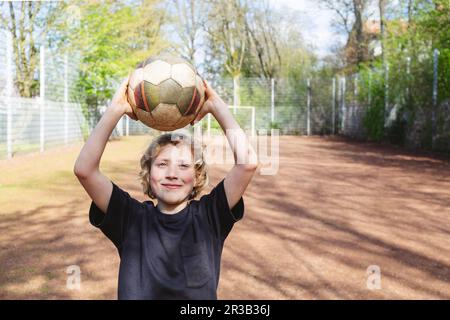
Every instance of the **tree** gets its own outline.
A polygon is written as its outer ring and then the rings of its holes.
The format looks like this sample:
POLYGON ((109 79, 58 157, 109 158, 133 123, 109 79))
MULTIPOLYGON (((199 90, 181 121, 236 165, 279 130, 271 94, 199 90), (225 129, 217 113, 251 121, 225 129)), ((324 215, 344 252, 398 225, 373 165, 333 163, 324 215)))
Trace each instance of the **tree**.
POLYGON ((380 21, 380 39, 382 51, 382 59, 384 65, 385 63, 385 44, 384 46, 385 40, 385 15, 386 1, 384 0, 378 0, 379 15, 380 21))
POLYGON ((163 8, 158 8, 156 0, 135 1, 131 6, 130 1, 121 2, 110 0, 90 0, 80 7, 80 23, 72 29, 66 30, 66 41, 70 51, 80 56, 80 74, 78 82, 78 86, 82 95, 83 102, 90 110, 95 111, 99 105, 106 104, 116 89, 118 81, 132 71, 133 67, 148 57, 169 47, 169 43, 161 37, 160 32, 166 16, 163 8))
POLYGON ((364 28, 363 13, 367 3, 363 0, 353 0, 353 8, 355 19, 354 25, 354 29, 356 41, 356 63, 359 64, 365 60, 365 44, 364 33, 363 26, 364 28))
POLYGON ((193 65, 197 66, 195 58, 199 45, 199 37, 206 18, 204 14, 206 8, 206 4, 204 0, 172 0, 175 7, 175 16, 171 21, 175 27, 175 31, 178 35, 181 41, 181 45, 179 48, 179 52, 190 61, 193 65))
POLYGON ((438 92, 438 101, 450 98, 450 31, 448 27, 450 24, 450 2, 447 0, 437 0, 427 1, 423 0, 415 4, 421 8, 421 10, 417 12, 417 29, 423 43, 428 46, 430 53, 432 49, 439 49, 439 62, 438 83, 439 87, 438 92))
POLYGON ((281 35, 279 28, 283 20, 287 17, 283 17, 276 12, 274 8, 270 7, 269 3, 265 1, 260 2, 254 2, 250 8, 249 12, 249 16, 246 21, 247 25, 246 27, 249 33, 250 47, 250 53, 258 62, 255 67, 259 67, 257 73, 261 74, 267 79, 274 78, 280 71, 282 60, 279 48, 281 42, 279 38, 281 35))
POLYGON ((225 71, 233 78, 235 100, 233 105, 240 105, 239 88, 239 81, 244 59, 247 54, 249 40, 247 26, 247 20, 248 6, 244 0, 210 0, 208 3, 208 19, 205 28, 209 43, 208 47, 210 54, 216 58, 222 59, 225 71))
POLYGON ((347 35, 346 53, 347 59, 347 64, 351 65, 355 64, 358 65, 366 60, 367 60, 367 45, 364 30, 364 26, 367 20, 365 17, 369 1, 370 0, 319 0, 326 8, 333 10, 336 14, 336 19, 334 22, 337 29, 340 32, 344 31, 347 35))
POLYGON ((354 22, 354 11, 353 0, 320 0, 320 3, 325 7, 335 12, 336 16, 333 23, 338 32, 345 32, 349 37, 352 31, 353 26, 354 22))
POLYGON ((37 87, 37 82, 34 78, 38 66, 39 58, 39 44, 44 43, 49 33, 54 29, 56 19, 62 7, 62 3, 56 2, 44 2, 40 1, 16 2, 9 1, 0 4, 0 22, 2 27, 12 34, 13 59, 16 69, 16 76, 15 83, 21 97, 32 97, 38 92, 37 87))

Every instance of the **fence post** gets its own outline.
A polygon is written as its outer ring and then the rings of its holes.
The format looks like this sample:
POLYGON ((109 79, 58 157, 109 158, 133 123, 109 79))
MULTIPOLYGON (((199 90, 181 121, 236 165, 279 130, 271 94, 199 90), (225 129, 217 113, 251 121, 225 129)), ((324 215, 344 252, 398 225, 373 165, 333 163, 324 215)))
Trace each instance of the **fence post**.
POLYGON ((372 106, 371 105, 371 94, 372 78, 372 73, 371 69, 369 69, 368 78, 368 107, 372 106))
POLYGON ((121 117, 118 122, 116 126, 118 136, 122 137, 123 135, 123 120, 125 116, 125 115, 121 117))
POLYGON ((45 82, 45 49, 44 45, 41 45, 40 48, 40 96, 39 100, 40 108, 40 152, 44 152, 44 142, 45 144, 44 138, 45 130, 44 132, 45 118, 45 82))
POLYGON ((251 135, 253 139, 255 136, 256 130, 256 126, 255 128, 256 123, 255 123, 256 121, 255 116, 256 116, 255 112, 255 108, 254 107, 250 110, 252 110, 252 118, 251 122, 252 120, 251 127, 252 125, 252 130, 251 135))
POLYGON ((311 124, 310 120, 311 112, 311 86, 310 79, 307 79, 307 135, 310 136, 311 134, 311 124))
POLYGON ((341 106, 342 110, 341 115, 342 113, 341 126, 342 131, 345 135, 345 127, 346 109, 346 103, 345 99, 346 89, 346 80, 345 76, 341 78, 342 83, 341 87, 342 91, 342 96, 341 94, 342 100, 341 106))
POLYGON ((433 150, 435 146, 436 132, 436 110, 437 106, 438 88, 438 61, 439 51, 438 49, 434 49, 433 56, 433 84, 432 105, 432 114, 431 112, 432 120, 432 148, 433 150))
POLYGON ((352 107, 351 105, 351 110, 350 114, 352 126, 355 124, 355 120, 354 119, 356 113, 357 115, 358 105, 358 83, 359 75, 357 72, 354 76, 354 102, 352 107))
POLYGON ((385 66, 385 103, 383 115, 384 117, 384 127, 386 127, 386 121, 389 109, 389 66, 387 63, 385 66))
POLYGON ((332 86, 332 133, 334 136, 335 132, 335 113, 336 95, 336 79, 337 78, 333 77, 332 86))
POLYGON ((275 83, 273 77, 271 80, 271 123, 273 124, 275 120, 275 83))
POLYGON ((64 56, 64 142, 66 146, 68 143, 68 59, 67 52, 64 56))
MULTIPOLYGON (((341 117, 339 110, 341 110, 342 106, 342 81, 341 77, 338 76, 337 79, 337 86, 338 84, 337 92, 338 98, 337 96, 338 106, 337 119, 336 123, 339 123, 340 119, 340 115, 341 117)), ((338 130, 343 128, 339 127, 338 126, 338 130)))
POLYGON ((126 120, 126 136, 129 136, 129 122, 130 119, 127 115, 126 120))
POLYGON ((10 32, 6 32, 6 90, 5 94, 6 98, 7 116, 7 128, 6 132, 7 138, 7 158, 12 158, 13 151, 12 136, 12 105, 11 107, 12 99, 13 86, 12 65, 12 36, 10 32))
MULTIPOLYGON (((202 129, 203 123, 203 119, 202 119, 194 125, 194 137, 200 141, 203 141, 203 134, 202 129)), ((226 133, 225 134, 226 136, 226 133)))

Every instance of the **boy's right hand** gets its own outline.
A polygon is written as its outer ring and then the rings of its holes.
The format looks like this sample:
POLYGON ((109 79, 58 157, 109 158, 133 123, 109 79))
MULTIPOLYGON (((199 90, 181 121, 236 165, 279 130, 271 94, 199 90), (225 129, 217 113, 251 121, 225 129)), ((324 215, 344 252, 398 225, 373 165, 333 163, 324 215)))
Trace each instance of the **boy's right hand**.
POLYGON ((128 101, 127 96, 127 91, 129 80, 129 76, 122 81, 122 82, 120 86, 117 90, 113 97, 111 104, 111 106, 115 108, 119 108, 122 112, 134 120, 138 120, 131 106, 128 101))

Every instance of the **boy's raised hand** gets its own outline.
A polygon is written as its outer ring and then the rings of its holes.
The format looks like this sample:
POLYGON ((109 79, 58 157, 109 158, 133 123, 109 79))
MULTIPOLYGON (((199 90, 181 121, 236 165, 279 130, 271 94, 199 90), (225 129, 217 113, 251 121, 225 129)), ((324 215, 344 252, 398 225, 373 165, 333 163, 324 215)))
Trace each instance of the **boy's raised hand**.
POLYGON ((205 100, 206 100, 203 105, 199 112, 195 118, 190 124, 193 125, 199 121, 206 115, 209 113, 215 114, 216 110, 220 108, 227 108, 226 104, 209 84, 206 80, 204 80, 205 90, 205 100))
POLYGON ((111 106, 116 107, 120 109, 128 116, 132 119, 134 120, 138 120, 135 114, 134 113, 132 108, 128 101, 127 96, 127 92, 129 80, 129 77, 124 78, 124 79, 114 95, 111 104, 111 106))

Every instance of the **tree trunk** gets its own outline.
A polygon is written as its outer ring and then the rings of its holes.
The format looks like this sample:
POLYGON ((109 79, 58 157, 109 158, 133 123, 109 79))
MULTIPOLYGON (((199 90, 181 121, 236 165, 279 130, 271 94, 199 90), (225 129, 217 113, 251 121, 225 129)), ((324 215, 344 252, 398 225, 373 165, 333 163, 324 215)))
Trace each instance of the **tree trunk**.
POLYGON ((45 40, 45 35, 53 23, 56 16, 60 10, 50 4, 44 4, 40 1, 32 2, 32 1, 16 3, 16 2, 8 2, 9 12, 9 17, 4 17, 2 13, 7 13, 7 9, 3 8, 0 2, 0 23, 12 34, 12 42, 14 62, 16 68, 15 77, 15 83, 21 97, 33 97, 34 76, 38 65, 39 51, 35 42, 35 37, 39 37, 41 42, 45 40), (42 21, 38 23, 37 18, 42 6, 45 6, 46 16, 45 22, 41 27, 42 21), (20 13, 16 16, 16 12, 20 13))
POLYGON ((356 45, 357 53, 357 59, 356 63, 359 64, 363 62, 365 58, 364 50, 365 48, 364 36, 363 25, 363 20, 362 16, 364 8, 364 4, 363 1, 365 0, 354 0, 353 2, 354 6, 355 18, 356 45))
POLYGON ((385 63, 385 48, 384 44, 385 38, 385 22, 384 18, 385 6, 385 0, 379 0, 379 5, 380 25, 380 39, 382 51, 382 56, 383 66, 385 63))

